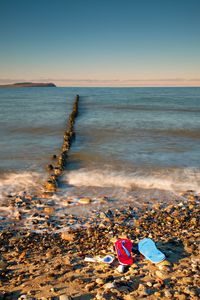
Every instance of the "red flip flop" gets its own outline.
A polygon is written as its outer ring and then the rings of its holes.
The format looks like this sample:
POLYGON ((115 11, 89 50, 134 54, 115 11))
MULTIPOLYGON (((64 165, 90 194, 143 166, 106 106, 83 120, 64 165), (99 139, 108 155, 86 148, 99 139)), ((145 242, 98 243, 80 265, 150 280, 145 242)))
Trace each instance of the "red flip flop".
POLYGON ((115 247, 118 259, 120 263, 120 264, 125 265, 129 265, 133 264, 133 259, 131 255, 132 247, 132 242, 130 240, 126 239, 118 239, 115 243, 115 247))

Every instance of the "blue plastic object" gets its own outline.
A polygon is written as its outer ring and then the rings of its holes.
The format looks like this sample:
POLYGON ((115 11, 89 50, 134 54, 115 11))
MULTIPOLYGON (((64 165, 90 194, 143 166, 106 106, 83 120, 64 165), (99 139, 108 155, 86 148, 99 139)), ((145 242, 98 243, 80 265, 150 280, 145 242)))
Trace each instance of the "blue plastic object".
POLYGON ((157 248, 154 241, 152 239, 148 238, 143 238, 138 244, 138 249, 141 254, 145 256, 145 258, 149 260, 154 263, 158 263, 164 260, 165 259, 165 255, 159 250, 157 248))

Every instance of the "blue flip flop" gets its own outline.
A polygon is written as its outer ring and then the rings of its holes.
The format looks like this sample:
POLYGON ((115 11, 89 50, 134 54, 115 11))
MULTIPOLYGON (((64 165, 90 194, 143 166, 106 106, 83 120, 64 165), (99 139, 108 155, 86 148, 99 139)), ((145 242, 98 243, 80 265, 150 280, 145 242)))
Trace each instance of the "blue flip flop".
POLYGON ((159 250, 157 248, 154 241, 152 239, 148 238, 145 238, 140 241, 139 241, 138 245, 138 249, 141 254, 147 259, 154 263, 158 263, 164 260, 165 259, 165 255, 159 250))

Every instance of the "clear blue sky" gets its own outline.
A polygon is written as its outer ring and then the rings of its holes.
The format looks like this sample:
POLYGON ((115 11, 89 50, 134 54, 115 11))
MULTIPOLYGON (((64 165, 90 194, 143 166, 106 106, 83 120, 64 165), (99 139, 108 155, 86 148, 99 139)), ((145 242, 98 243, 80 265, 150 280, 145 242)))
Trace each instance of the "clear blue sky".
POLYGON ((52 81, 60 85, 144 85, 200 85, 200 0, 55 0, 0 0, 0 83, 19 80, 52 81))

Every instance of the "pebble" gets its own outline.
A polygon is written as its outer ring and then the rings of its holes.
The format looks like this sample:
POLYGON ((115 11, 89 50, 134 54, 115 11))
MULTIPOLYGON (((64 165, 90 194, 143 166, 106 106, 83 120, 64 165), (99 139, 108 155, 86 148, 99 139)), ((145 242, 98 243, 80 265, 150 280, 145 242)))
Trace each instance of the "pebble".
POLYGON ((117 272, 120 273, 124 273, 126 268, 125 267, 124 265, 119 265, 116 269, 117 272))
POLYGON ((139 295, 143 296, 147 296, 148 294, 148 292, 145 285, 141 284, 139 284, 138 289, 137 289, 139 293, 139 295))
POLYGON ((104 283, 103 287, 106 291, 106 289, 111 289, 116 287, 116 286, 115 282, 109 282, 105 284, 104 283))
POLYGON ((92 291, 95 286, 96 286, 96 283, 95 282, 91 282, 91 283, 86 284, 85 289, 87 291, 92 291))
POLYGON ((72 234, 68 233, 70 232, 62 232, 61 234, 61 238, 64 240, 72 242, 73 240, 74 242, 75 236, 76 235, 72 234))
POLYGON ((176 299, 181 300, 186 300, 187 298, 185 294, 180 294, 176 293, 175 296, 176 294, 176 299))
POLYGON ((155 273, 157 277, 164 280, 165 279, 168 277, 168 274, 165 273, 160 271, 156 271, 155 273))
POLYGON ((8 265, 6 261, 4 260, 0 260, 0 270, 2 271, 6 270, 6 269, 8 265))
POLYGON ((165 290, 164 295, 165 293, 165 298, 166 296, 169 300, 170 299, 174 296, 172 294, 169 290, 165 290))
POLYGON ((171 265, 171 263, 167 260, 163 260, 163 261, 157 264, 158 268, 163 267, 161 266, 166 266, 170 267, 171 265))
POLYGON ((65 294, 59 296, 59 300, 72 300, 71 296, 69 296, 65 294))
POLYGON ((152 287, 152 282, 149 281, 145 284, 147 284, 147 286, 152 287))
POLYGON ((154 292, 154 296, 157 297, 155 299, 159 298, 161 295, 161 293, 159 292, 154 292))
POLYGON ((49 214, 49 215, 54 213, 55 209, 54 207, 45 207, 44 209, 44 213, 49 214))
POLYGON ((106 282, 101 278, 97 278, 96 281, 96 282, 98 285, 102 285, 106 282))
POLYGON ((139 298, 136 298, 136 296, 132 294, 127 294, 129 295, 125 295, 124 298, 126 300, 136 300, 139 298))
POLYGON ((92 202, 92 199, 88 198, 82 198, 77 201, 81 204, 88 204, 92 202))
POLYGON ((25 300, 30 298, 26 295, 25 294, 21 295, 18 299, 19 300, 25 300))

